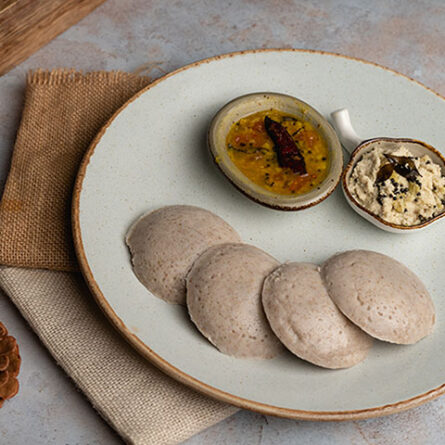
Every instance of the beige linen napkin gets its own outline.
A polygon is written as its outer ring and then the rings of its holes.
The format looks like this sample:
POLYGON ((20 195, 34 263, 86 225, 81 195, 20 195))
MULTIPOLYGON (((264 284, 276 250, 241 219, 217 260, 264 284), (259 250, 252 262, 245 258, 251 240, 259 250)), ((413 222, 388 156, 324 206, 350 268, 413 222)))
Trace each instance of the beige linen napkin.
POLYGON ((140 89, 149 83, 149 79, 119 72, 101 72, 85 74, 73 71, 57 70, 50 72, 39 71, 28 75, 25 104, 14 150, 9 174, 0 206, 0 265, 0 285, 21 312, 59 364, 87 396, 97 411, 112 425, 125 441, 134 444, 164 444, 177 443, 234 413, 236 408, 207 398, 169 378, 137 354, 110 325, 96 305, 78 272, 71 238, 70 211, 72 188, 80 161, 92 138, 118 108, 140 89))

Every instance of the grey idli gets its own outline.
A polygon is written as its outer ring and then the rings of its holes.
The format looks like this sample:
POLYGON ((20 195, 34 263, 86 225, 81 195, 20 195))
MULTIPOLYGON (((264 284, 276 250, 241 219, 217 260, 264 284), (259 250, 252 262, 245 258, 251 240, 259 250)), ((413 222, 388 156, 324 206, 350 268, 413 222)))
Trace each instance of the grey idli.
POLYGON ((181 205, 164 207, 143 216, 134 223, 127 234, 126 241, 131 253, 131 259, 135 275, 153 294, 170 303, 176 303, 185 304, 185 282, 186 276, 193 263, 206 249, 217 244, 231 242, 239 242, 240 238, 236 231, 222 219, 209 211, 197 207, 181 205))
POLYGON ((350 367, 362 361, 367 355, 372 345, 372 339, 365 333, 349 321, 338 309, 329 297, 319 272, 319 266, 307 263, 288 263, 281 266, 270 274, 265 280, 262 295, 263 306, 268 320, 273 331, 280 340, 292 353, 305 360, 319 366, 333 369, 350 367))
POLYGON ((187 278, 187 304, 189 313, 192 320, 203 335, 222 352, 231 356, 243 358, 272 358, 284 349, 268 325, 262 306, 260 294, 265 277, 280 264, 275 259, 256 247, 244 244, 226 244, 212 247, 202 254, 195 262, 187 278))
POLYGON ((354 323, 370 335, 378 339, 399 344, 413 344, 432 332, 435 321, 435 312, 433 303, 425 287, 418 277, 405 266, 399 262, 385 255, 371 251, 359 250, 345 252, 332 257, 325 262, 322 267, 322 275, 330 296, 342 312, 354 323))

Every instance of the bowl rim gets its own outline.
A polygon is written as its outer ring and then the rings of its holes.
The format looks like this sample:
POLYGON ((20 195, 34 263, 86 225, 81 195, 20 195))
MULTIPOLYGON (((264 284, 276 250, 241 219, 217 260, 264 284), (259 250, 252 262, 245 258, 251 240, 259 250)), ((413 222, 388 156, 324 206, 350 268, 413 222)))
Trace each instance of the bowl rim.
MULTIPOLYGON (((260 91, 256 92, 243 94, 232 99, 223 105, 215 114, 212 119, 207 131, 207 145, 212 159, 214 163, 224 176, 235 188, 252 201, 265 207, 281 211, 300 211, 314 206, 320 203, 326 199, 335 191, 341 180, 343 168, 344 160, 343 150, 337 134, 333 127, 325 117, 316 109, 306 102, 294 96, 288 94, 270 91, 260 91), (231 174, 231 169, 226 166, 226 164, 217 160, 218 155, 213 136, 217 128, 219 121, 239 103, 242 104, 246 99, 251 98, 253 99, 267 96, 276 97, 293 102, 300 106, 307 108, 313 116, 325 126, 331 132, 330 139, 333 143, 329 144, 339 157, 338 163, 339 167, 339 172, 335 175, 331 177, 332 171, 331 167, 327 176, 320 184, 320 185, 327 181, 333 182, 328 187, 326 191, 317 194, 307 203, 296 204, 286 203, 284 200, 285 195, 275 194, 279 199, 282 195, 283 202, 272 203, 263 201, 259 198, 263 195, 258 191, 258 197, 253 195, 240 185, 236 183, 231 174)), ((294 199, 305 195, 296 195, 294 199)))
POLYGON ((346 194, 347 200, 351 205, 355 206, 364 212, 373 219, 386 226, 396 230, 407 231, 421 229, 437 221, 445 216, 445 211, 422 223, 410 226, 406 226, 389 222, 380 217, 380 216, 373 213, 368 209, 357 201, 349 190, 347 183, 347 177, 351 172, 357 161, 356 159, 361 150, 374 143, 380 141, 407 143, 414 143, 422 146, 440 158, 443 164, 441 168, 445 168, 445 158, 442 153, 432 146, 422 141, 416 139, 410 138, 376 137, 362 141, 354 150, 351 154, 349 161, 343 171, 341 179, 343 191, 346 194))

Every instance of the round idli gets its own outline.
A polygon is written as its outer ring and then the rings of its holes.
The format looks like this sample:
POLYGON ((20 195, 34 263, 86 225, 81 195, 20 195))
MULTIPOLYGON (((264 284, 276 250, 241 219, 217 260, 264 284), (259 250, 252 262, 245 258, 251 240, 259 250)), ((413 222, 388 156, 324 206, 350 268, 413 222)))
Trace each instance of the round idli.
POLYGON ((242 244, 225 244, 212 247, 202 254, 195 262, 187 277, 187 306, 191 319, 203 335, 222 352, 231 356, 242 358, 261 358, 266 359, 274 357, 284 349, 268 324, 261 303, 261 291, 264 279, 272 270, 279 266, 279 262, 263 251, 253 246, 242 244))
POLYGON ((272 329, 281 342, 295 355, 318 366, 334 369, 351 367, 365 359, 372 344, 372 338, 349 321, 338 309, 329 297, 323 282, 317 265, 306 263, 288 263, 281 266, 270 274, 265 280, 262 293, 262 300, 265 313, 272 329))
POLYGON ((377 339, 399 344, 413 344, 432 332, 435 321, 435 312, 433 303, 429 294, 425 287, 418 277, 404 265, 390 257, 376 252, 361 250, 354 250, 335 255, 326 261, 322 267, 322 276, 328 290, 329 295, 344 315, 366 332, 377 339))
POLYGON ((185 304, 185 284, 186 276, 193 263, 199 256, 203 252, 210 247, 222 243, 239 242, 240 238, 236 231, 221 218, 207 210, 192 206, 177 205, 164 207, 143 216, 134 223, 127 234, 126 242, 130 250, 134 273, 146 288, 155 295, 170 303, 185 304))

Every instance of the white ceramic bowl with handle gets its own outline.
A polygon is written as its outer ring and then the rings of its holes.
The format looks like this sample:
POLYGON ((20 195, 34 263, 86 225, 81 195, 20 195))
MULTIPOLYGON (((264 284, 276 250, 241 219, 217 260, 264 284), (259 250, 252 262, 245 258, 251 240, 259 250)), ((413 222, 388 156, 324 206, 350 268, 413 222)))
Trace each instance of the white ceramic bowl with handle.
POLYGON ((376 226, 386 231, 394 233, 409 233, 421 230, 438 221, 445 216, 445 211, 424 222, 414 225, 409 226, 394 224, 383 219, 369 210, 358 202, 348 188, 348 184, 349 178, 356 164, 362 157, 366 153, 373 150, 377 147, 388 149, 404 146, 416 157, 428 155, 433 162, 441 166, 442 175, 445 175, 445 158, 438 150, 424 142, 413 139, 405 138, 395 138, 381 137, 364 140, 357 135, 353 128, 348 110, 344 108, 331 113, 331 116, 338 135, 343 146, 350 155, 350 159, 343 172, 342 177, 342 187, 346 200, 357 213, 376 226))

